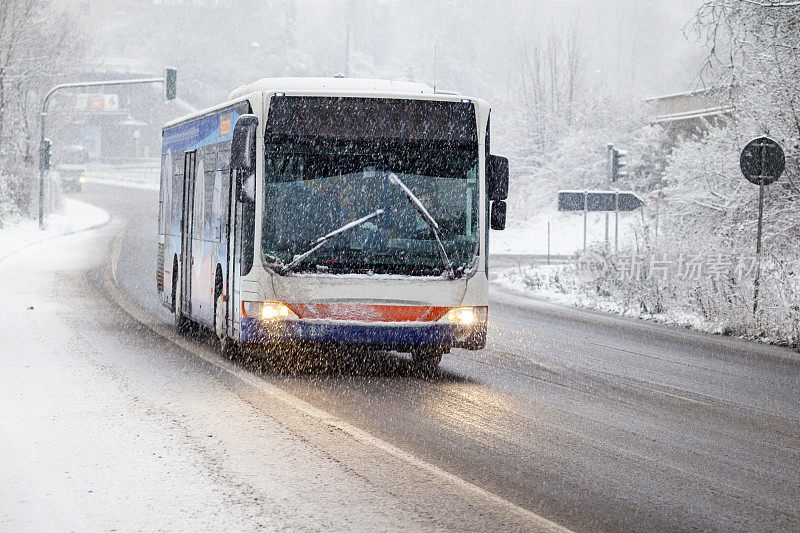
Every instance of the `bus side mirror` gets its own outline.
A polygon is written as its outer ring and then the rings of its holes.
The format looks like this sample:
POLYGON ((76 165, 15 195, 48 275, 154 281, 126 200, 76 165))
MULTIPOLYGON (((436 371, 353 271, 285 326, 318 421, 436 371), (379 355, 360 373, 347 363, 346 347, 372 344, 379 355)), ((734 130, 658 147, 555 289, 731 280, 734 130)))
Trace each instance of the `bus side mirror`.
POLYGON ((487 193, 490 201, 506 200, 508 195, 509 169, 508 159, 502 156, 490 155, 488 160, 487 193))
POLYGON ((490 226, 492 230, 504 230, 506 223, 506 213, 507 209, 506 202, 501 200, 492 201, 490 217, 490 226))
POLYGON ((230 169, 235 173, 236 183, 237 199, 242 202, 255 202, 255 194, 256 152, 256 132, 258 124, 258 119, 256 115, 246 114, 240 116, 235 123, 232 136, 230 169))

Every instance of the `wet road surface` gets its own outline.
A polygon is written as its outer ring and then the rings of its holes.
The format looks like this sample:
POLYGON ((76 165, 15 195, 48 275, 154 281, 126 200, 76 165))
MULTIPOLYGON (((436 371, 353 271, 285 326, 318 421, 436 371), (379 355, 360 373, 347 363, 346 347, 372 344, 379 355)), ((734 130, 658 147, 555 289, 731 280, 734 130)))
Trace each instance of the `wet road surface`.
MULTIPOLYGON (((256 359, 236 363, 244 372, 454 476, 565 527, 577 530, 711 529, 716 530, 797 530, 800 525, 800 361, 793 351, 534 301, 493 288, 488 347, 482 352, 455 350, 443 359, 440 373, 429 380, 413 374, 406 358, 400 354, 317 353, 289 362, 256 359)), ((157 192, 90 183, 79 197, 112 213, 111 234, 122 232, 116 274, 119 291, 155 323, 168 328, 172 317, 157 301, 154 282, 157 192)), ((416 510, 401 527, 488 529, 527 528, 523 520, 498 521, 504 512, 470 501, 433 506, 419 479, 404 478, 397 466, 341 454, 348 444, 318 436, 302 438, 318 454, 334 457, 370 486, 392 494, 416 510)), ((256 418, 277 419, 288 433, 303 432, 302 425, 287 423, 257 389, 248 393, 256 418)), ((168 339, 150 339, 155 354, 136 367, 137 372, 160 351, 171 353, 168 339)), ((189 341, 209 353, 214 349, 214 340, 202 335, 189 341)), ((94 243, 110 254, 110 234, 94 243)), ((184 401, 194 402, 205 394, 199 389, 184 401)), ((358 491, 357 487, 343 483, 342 491, 358 491)))

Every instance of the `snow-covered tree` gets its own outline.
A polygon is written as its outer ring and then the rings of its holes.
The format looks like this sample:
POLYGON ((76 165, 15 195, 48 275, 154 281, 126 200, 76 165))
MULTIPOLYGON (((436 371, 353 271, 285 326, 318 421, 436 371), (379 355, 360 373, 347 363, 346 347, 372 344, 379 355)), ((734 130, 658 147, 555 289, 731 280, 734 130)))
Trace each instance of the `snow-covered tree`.
POLYGON ((800 265, 797 248, 800 232, 800 175, 797 168, 800 151, 800 50, 800 2, 760 0, 708 0, 699 9, 695 24, 708 46, 708 58, 703 75, 707 83, 727 88, 733 111, 731 118, 701 135, 684 139, 672 150, 664 175, 668 200, 666 238, 672 247, 691 245, 693 251, 711 253, 720 250, 754 253, 758 206, 758 188, 745 180, 739 169, 739 154, 744 145, 755 136, 768 135, 780 141, 786 150, 788 167, 780 181, 766 188, 763 244, 762 305, 756 318, 745 310, 752 309, 752 277, 739 282, 730 278, 699 290, 706 309, 716 309, 716 318, 737 322, 733 330, 758 335, 768 335, 797 342, 800 335, 800 265))
POLYGON ((0 222, 4 214, 17 209, 26 210, 30 195, 36 189, 33 175, 38 143, 38 112, 41 101, 49 86, 59 82, 78 64, 77 57, 81 47, 81 38, 75 22, 68 13, 55 11, 50 3, 44 0, 3 0, 0 4, 0 222))

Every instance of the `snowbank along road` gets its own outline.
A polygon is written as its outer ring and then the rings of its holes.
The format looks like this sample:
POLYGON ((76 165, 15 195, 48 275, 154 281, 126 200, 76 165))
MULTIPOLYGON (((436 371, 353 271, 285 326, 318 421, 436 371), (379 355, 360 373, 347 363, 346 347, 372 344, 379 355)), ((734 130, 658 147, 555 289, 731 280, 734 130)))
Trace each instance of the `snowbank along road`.
POLYGON ((108 210, 113 218, 106 227, 28 248, 0 262, 8 303, 1 311, 6 343, 0 431, 3 447, 2 529, 193 528, 428 529, 516 530, 793 529, 800 527, 800 365, 791 351, 534 302, 511 294, 494 292, 487 349, 481 352, 452 351, 432 380, 414 375, 408 360, 397 354, 316 353, 291 363, 259 360, 229 362, 217 356, 210 336, 178 337, 170 330, 171 315, 157 302, 154 285, 157 192, 90 183, 80 198, 108 210))

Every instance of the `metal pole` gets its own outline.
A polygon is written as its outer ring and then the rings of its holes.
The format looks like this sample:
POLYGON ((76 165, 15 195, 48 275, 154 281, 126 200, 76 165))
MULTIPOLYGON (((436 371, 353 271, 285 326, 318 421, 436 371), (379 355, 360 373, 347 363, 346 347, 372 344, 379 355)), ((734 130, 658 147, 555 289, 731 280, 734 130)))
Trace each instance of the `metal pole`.
POLYGON ((655 232, 654 243, 657 247, 658 240, 659 218, 660 191, 658 191, 656 196, 655 217, 655 232))
POLYGON ((549 266, 550 262, 551 249, 550 232, 550 221, 548 221, 547 224, 547 263, 549 266))
POLYGON ((609 213, 607 210, 605 213, 605 242, 606 248, 608 248, 609 242, 609 213))
POLYGON ((350 42, 351 28, 350 23, 346 23, 346 39, 345 62, 345 77, 350 77, 350 42))
POLYGON ((434 59, 433 80, 433 87, 434 93, 436 92, 436 88, 437 66, 437 44, 438 43, 434 42, 434 59))
POLYGON ((756 314, 758 306, 758 300, 760 283, 761 263, 762 233, 763 210, 764 198, 764 192, 765 186, 763 177, 761 177, 759 181, 759 211, 757 231, 756 260, 756 275, 754 283, 754 294, 753 313, 756 314))
POLYGON ((50 214, 54 213, 54 202, 53 185, 52 172, 51 174, 48 168, 47 175, 47 180, 49 200, 49 212, 50 214))
POLYGON ((583 246, 583 250, 585 251, 587 247, 587 229, 588 207, 588 191, 584 191, 584 223, 583 246))
POLYGON ((618 251, 618 246, 619 224, 619 192, 615 190, 615 253, 619 252, 618 251))
MULTIPOLYGON (((44 175, 45 171, 43 161, 43 157, 45 134, 45 122, 46 114, 44 110, 40 114, 40 126, 39 165, 39 184, 38 215, 39 229, 44 230, 44 175)), ((46 99, 43 107, 46 105, 46 99)))
MULTIPOLYGON (((104 86, 123 85, 151 83, 165 83, 165 78, 151 78, 131 79, 91 82, 84 82, 60 84, 53 87, 47 92, 43 100, 40 115, 40 150, 39 154, 40 162, 39 196, 38 207, 39 229, 44 230, 44 183, 45 171, 42 158, 44 145, 47 105, 50 97, 57 91, 62 89, 104 86)), ((51 203, 51 211, 52 209, 52 181, 50 181, 51 203)))

